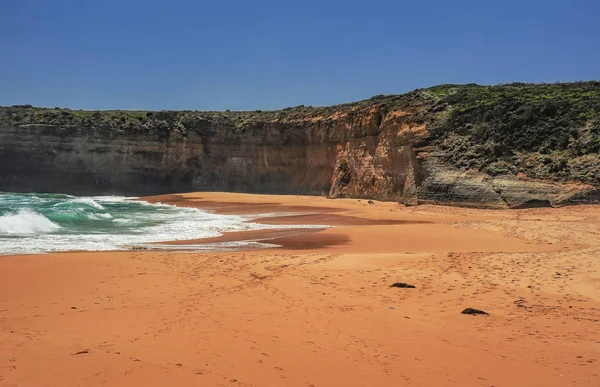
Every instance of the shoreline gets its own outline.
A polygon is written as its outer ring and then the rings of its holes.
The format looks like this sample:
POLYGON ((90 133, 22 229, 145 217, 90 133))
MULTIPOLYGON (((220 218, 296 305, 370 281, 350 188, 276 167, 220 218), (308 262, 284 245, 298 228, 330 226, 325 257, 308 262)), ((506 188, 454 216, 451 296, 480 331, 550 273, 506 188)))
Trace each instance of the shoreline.
MULTIPOLYGON (((174 194, 149 197, 143 197, 139 199, 154 204, 159 203, 185 207, 191 207, 219 214, 245 216, 248 222, 276 226, 299 226, 295 228, 271 228, 243 231, 225 231, 221 236, 188 240, 181 240, 157 242, 154 244, 171 246, 186 245, 201 245, 228 242, 253 242, 274 244, 279 246, 270 248, 277 248, 310 249, 338 245, 348 243, 348 238, 343 235, 321 233, 331 227, 400 225, 419 224, 426 224, 432 222, 423 220, 371 219, 344 214, 345 210, 332 207, 319 207, 288 205, 258 202, 250 205, 238 202, 220 202, 213 200, 202 200, 197 197, 187 198, 183 195, 174 194), (316 207, 320 211, 315 212, 316 207)), ((274 198, 280 199, 283 195, 275 195, 274 198)))
POLYGON ((600 206, 589 205, 551 209, 483 210, 434 206, 405 207, 394 203, 349 199, 220 193, 190 193, 141 199, 195 207, 219 213, 235 213, 250 218, 261 213, 269 216, 253 220, 275 225, 330 223, 335 226, 321 230, 299 228, 242 231, 211 239, 171 243, 259 240, 281 244, 278 248, 209 252, 135 250, 111 252, 70 252, 0 258, 0 385, 126 386, 133 385, 310 386, 392 386, 401 385, 432 386, 530 385, 534 386, 593 385, 600 379, 600 350, 596 327, 600 318, 600 206), (462 316, 465 307, 485 310, 489 316, 462 316), (415 285, 414 289, 390 288, 395 281, 415 285))
MULTIPOLYGON (((138 198, 149 202, 196 208, 206 211, 227 215, 248 216, 248 222, 272 225, 296 225, 315 226, 315 228, 299 228, 294 231, 285 228, 227 232, 223 236, 209 238, 160 242, 167 245, 181 245, 244 241, 248 240, 257 242, 279 244, 281 250, 293 245, 292 250, 303 249, 324 248, 337 245, 343 247, 351 242, 355 227, 372 226, 362 231, 369 236, 379 233, 390 234, 389 226, 408 226, 436 231, 440 234, 450 234, 445 238, 440 238, 443 244, 448 242, 455 246, 454 250, 460 251, 461 233, 447 225, 462 221, 465 216, 469 216, 470 220, 484 220, 499 219, 504 216, 496 210, 484 210, 439 206, 406 207, 394 202, 377 202, 358 199, 331 199, 323 197, 276 195, 201 192, 197 193, 173 194, 138 198), (279 238, 273 238, 272 233, 293 234, 298 231, 301 235, 283 235, 279 238), (447 209, 455 209, 449 215, 447 209), (320 225, 328 226, 324 228, 316 228, 320 225), (455 244, 450 241, 456 237, 455 244), (472 215, 478 212, 479 216, 472 215)), ((387 248, 383 248, 384 252, 395 252, 399 244, 407 244, 403 239, 397 239, 393 243, 389 243, 387 248)), ((485 234, 482 245, 498 242, 485 234)), ((527 249, 519 239, 512 239, 512 245, 527 249)), ((559 245, 537 247, 542 250, 556 250, 559 245)), ((417 245, 426 243, 429 238, 423 238, 410 244, 417 245)), ((531 212, 531 208, 526 210, 504 210, 505 214, 515 211, 531 212)), ((360 244, 367 242, 367 238, 356 236, 360 244)), ((374 250, 382 250, 381 245, 374 250)))

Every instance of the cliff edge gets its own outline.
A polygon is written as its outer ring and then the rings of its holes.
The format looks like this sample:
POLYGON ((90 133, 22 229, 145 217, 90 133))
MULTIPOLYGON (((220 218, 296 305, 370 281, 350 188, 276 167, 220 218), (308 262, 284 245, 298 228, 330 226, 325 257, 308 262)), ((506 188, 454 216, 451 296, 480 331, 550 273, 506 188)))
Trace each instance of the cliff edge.
POLYGON ((174 192, 212 190, 271 193, 310 194, 398 201, 406 204, 433 203, 496 208, 512 208, 600 202, 600 81, 557 84, 512 84, 496 86, 462 85, 444 85, 418 90, 401 95, 377 96, 365 101, 328 107, 297 107, 274 111, 228 112, 170 111, 91 111, 39 108, 24 105, 0 108, 0 191, 37 192, 57 192, 88 195, 109 194, 141 195, 174 192))

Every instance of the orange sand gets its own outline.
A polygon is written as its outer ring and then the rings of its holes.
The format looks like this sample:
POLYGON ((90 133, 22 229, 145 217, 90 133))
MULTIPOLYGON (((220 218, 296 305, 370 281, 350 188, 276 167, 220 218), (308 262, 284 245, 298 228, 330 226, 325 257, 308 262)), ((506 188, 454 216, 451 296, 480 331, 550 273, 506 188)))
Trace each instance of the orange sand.
POLYGON ((272 214, 259 221, 275 224, 337 224, 334 228, 315 232, 279 231, 220 237, 230 241, 239 238, 277 242, 282 248, 238 252, 190 253, 143 251, 0 257, 0 386, 496 386, 600 386, 600 206, 500 211, 428 206, 406 208, 397 204, 311 197, 200 193, 153 198, 158 201, 211 209, 222 213, 272 214), (490 316, 470 316, 459 314, 466 307, 484 309, 490 316), (396 280, 416 285, 415 289, 389 288, 396 280))

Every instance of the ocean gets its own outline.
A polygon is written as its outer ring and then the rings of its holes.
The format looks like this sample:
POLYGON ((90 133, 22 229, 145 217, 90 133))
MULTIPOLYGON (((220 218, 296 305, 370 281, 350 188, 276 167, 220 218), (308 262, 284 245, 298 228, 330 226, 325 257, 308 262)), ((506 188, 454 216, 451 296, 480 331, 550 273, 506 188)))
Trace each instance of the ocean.
MULTIPOLYGON (((265 228, 269 226, 248 222, 243 218, 238 216, 214 214, 193 208, 178 207, 162 204, 152 204, 132 198, 113 196, 79 197, 62 194, 28 194, 0 193, 0 255, 25 254, 80 250, 102 251, 138 248, 170 248, 165 245, 156 246, 151 243, 164 241, 206 238, 218 236, 227 231, 238 231, 265 228)), ((209 249, 213 250, 242 247, 253 242, 236 242, 232 243, 202 246, 197 244, 193 249, 209 249)), ((187 249, 179 245, 177 249, 187 249)))

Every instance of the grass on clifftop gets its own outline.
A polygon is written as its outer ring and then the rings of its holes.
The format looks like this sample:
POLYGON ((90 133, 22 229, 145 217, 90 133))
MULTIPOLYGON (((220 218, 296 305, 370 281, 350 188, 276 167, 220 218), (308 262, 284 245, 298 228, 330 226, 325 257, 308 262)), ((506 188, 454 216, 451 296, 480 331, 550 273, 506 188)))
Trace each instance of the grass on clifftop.
POLYGON ((600 88, 600 82, 573 83, 533 85, 529 84, 514 84, 488 87, 473 85, 460 86, 452 85, 438 86, 422 91, 436 99, 432 110, 442 110, 446 117, 430 128, 430 141, 441 148, 444 160, 461 169, 484 171, 491 175, 524 173, 532 177, 557 180, 575 180, 600 185, 600 88))

